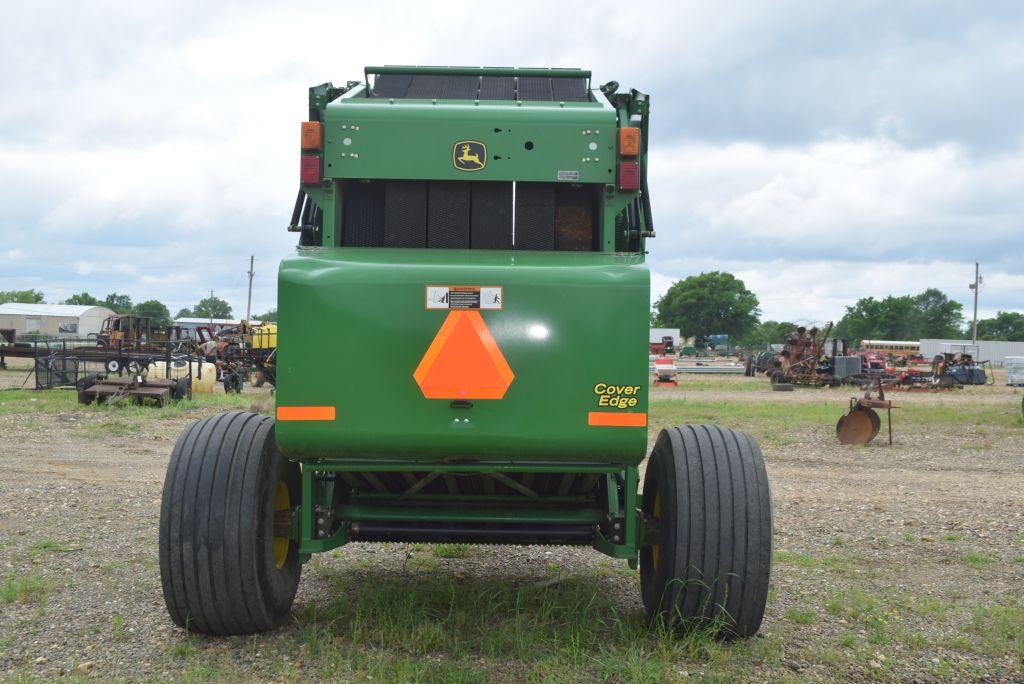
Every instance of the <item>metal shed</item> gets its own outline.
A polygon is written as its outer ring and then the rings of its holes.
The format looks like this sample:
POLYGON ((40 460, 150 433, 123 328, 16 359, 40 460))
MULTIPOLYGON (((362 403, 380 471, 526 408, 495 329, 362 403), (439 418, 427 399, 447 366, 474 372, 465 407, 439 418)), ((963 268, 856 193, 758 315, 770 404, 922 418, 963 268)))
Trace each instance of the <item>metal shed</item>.
POLYGON ((85 337, 99 332, 105 319, 116 312, 102 306, 15 303, 0 304, 0 329, 13 329, 17 337, 32 336, 55 337, 85 337))
POLYGON ((1024 342, 979 340, 975 344, 968 340, 937 339, 920 339, 920 352, 927 359, 931 359, 934 355, 949 351, 961 351, 964 345, 970 346, 976 344, 977 348, 976 359, 983 361, 990 361, 993 366, 1001 366, 1005 357, 1010 356, 1024 356, 1024 342))

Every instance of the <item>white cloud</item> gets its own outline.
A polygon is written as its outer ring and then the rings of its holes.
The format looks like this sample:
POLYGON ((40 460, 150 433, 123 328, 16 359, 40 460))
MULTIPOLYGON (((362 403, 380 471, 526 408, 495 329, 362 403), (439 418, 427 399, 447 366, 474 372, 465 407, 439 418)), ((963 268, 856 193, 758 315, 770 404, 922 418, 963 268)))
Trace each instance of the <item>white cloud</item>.
POLYGON ((611 79, 652 92, 652 194, 659 237, 651 243, 654 289, 660 293, 673 279, 712 268, 736 271, 760 296, 767 315, 829 317, 861 295, 913 292, 933 283, 960 298, 973 259, 981 259, 987 274, 982 303, 1020 309, 1024 202, 1023 91, 1015 86, 1024 74, 1020 7, 998 2, 983 12, 952 7, 936 13, 930 3, 761 1, 741 3, 661 2, 626 9, 612 3, 523 1, 512 10, 478 2, 396 3, 300 8, 258 3, 202 3, 185 0, 176 3, 17 5, 7 8, 0 34, 0 183, 0 241, 7 250, 0 288, 41 287, 54 300, 82 290, 130 292, 136 300, 162 298, 174 312, 214 290, 243 309, 248 254, 256 254, 255 310, 274 306, 276 264, 295 242, 284 230, 296 187, 298 122, 306 116, 306 88, 314 83, 361 78, 365 63, 562 65, 592 68, 596 83, 611 79))
MULTIPOLYGON (((938 288, 963 305, 965 318, 971 315, 972 296, 967 286, 973 279, 973 264, 943 261, 925 263, 900 261, 871 263, 836 260, 810 260, 795 264, 784 260, 752 261, 737 259, 723 261, 704 258, 684 258, 668 262, 677 276, 666 275, 662 265, 656 266, 652 277, 652 301, 663 294, 673 282, 689 275, 715 270, 731 272, 759 297, 763 319, 820 324, 840 320, 847 307, 864 297, 883 298, 890 295, 916 294, 930 287, 938 288)), ((992 272, 985 274, 979 298, 979 318, 991 317, 999 310, 1021 310, 1019 293, 1024 292, 1024 274, 992 272)))

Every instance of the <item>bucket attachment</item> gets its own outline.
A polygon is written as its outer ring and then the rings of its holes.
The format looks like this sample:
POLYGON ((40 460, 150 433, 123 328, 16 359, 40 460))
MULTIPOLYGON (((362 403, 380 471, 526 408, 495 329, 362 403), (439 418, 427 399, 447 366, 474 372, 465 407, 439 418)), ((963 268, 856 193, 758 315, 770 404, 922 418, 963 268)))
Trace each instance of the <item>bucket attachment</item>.
POLYGON ((852 445, 863 445, 871 441, 878 433, 880 429, 880 416, 871 408, 857 405, 853 407, 838 420, 836 427, 836 435, 841 444, 852 445))

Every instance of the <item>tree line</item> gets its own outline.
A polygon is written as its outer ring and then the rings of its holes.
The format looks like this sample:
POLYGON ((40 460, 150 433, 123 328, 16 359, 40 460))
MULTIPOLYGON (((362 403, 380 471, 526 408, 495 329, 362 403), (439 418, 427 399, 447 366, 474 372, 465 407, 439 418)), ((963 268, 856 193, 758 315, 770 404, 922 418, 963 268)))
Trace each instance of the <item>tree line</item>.
MULTIPOLYGON (((729 273, 715 271, 688 277, 676 282, 655 303, 651 313, 652 326, 679 328, 684 336, 695 336, 698 345, 703 345, 711 334, 727 334, 733 343, 756 349, 774 343, 781 343, 796 326, 788 321, 761 320, 759 300, 740 279, 729 273)), ((963 314, 963 306, 935 288, 928 288, 916 295, 889 296, 882 299, 866 297, 847 307, 832 331, 832 337, 845 338, 856 344, 865 339, 916 340, 927 338, 971 338, 971 332, 963 314)), ((978 339, 1024 341, 1024 313, 999 311, 996 317, 978 321, 978 339)))
MULTIPOLYGON (((155 299, 134 303, 129 295, 113 292, 102 299, 92 296, 87 291, 72 295, 60 303, 72 305, 95 306, 103 306, 123 315, 128 314, 149 317, 156 326, 170 325, 172 321, 169 310, 165 304, 155 299)), ((193 307, 180 309, 173 318, 215 318, 228 319, 232 317, 232 306, 225 300, 212 295, 201 300, 193 307)), ((44 303, 44 294, 37 289, 0 291, 0 304, 12 302, 23 303, 44 303)), ((262 315, 255 316, 255 320, 276 321, 277 313, 275 308, 262 315)))

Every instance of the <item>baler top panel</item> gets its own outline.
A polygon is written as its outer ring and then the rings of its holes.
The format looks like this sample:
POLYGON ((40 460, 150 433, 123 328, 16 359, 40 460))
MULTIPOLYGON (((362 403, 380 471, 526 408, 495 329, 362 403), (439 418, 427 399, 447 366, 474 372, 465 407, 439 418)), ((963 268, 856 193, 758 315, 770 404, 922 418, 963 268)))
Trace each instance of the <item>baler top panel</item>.
POLYGON ((332 178, 410 179, 591 183, 615 183, 617 111, 603 97, 588 90, 589 71, 532 69, 532 70, 368 67, 367 74, 377 74, 373 82, 353 88, 326 106, 321 116, 324 128, 324 176, 332 178))

